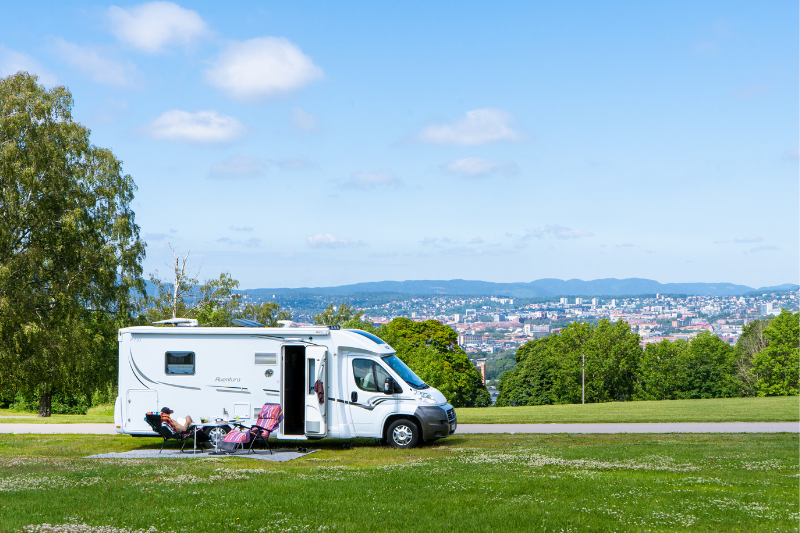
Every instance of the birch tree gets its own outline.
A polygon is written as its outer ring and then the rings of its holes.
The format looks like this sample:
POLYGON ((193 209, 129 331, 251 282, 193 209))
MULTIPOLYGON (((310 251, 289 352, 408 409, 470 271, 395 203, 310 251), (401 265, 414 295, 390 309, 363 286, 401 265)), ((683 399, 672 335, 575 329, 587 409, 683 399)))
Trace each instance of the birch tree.
POLYGON ((130 205, 137 187, 130 176, 122 174, 122 164, 110 150, 91 145, 89 129, 74 121, 71 114, 73 99, 66 87, 43 88, 35 76, 22 72, 0 79, 0 387, 7 393, 39 397, 39 416, 50 416, 52 394, 88 394, 116 374, 116 328, 130 319, 133 309, 132 292, 144 290, 140 266, 146 252, 130 205))

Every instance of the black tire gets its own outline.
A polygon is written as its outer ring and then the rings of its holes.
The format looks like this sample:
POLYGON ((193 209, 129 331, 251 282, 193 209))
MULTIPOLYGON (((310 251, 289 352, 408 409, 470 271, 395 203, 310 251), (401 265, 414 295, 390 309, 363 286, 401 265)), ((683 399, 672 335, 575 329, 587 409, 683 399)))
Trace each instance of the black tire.
POLYGON ((230 430, 231 428, 228 426, 220 426, 218 427, 209 427, 205 432, 208 436, 211 447, 214 447, 216 441, 221 442, 230 430))
POLYGON ((415 423, 408 419, 398 419, 391 423, 387 429, 386 437, 390 446, 397 449, 409 449, 415 447, 420 440, 419 429, 415 423))

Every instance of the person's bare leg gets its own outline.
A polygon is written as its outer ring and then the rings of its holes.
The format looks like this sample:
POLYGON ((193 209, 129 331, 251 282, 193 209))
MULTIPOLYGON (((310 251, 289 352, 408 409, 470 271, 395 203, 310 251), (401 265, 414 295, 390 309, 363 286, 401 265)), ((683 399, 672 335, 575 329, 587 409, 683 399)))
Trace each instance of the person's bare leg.
POLYGON ((188 415, 185 419, 185 425, 182 425, 178 423, 173 418, 173 422, 177 430, 181 432, 184 432, 188 430, 192 423, 191 417, 188 415))

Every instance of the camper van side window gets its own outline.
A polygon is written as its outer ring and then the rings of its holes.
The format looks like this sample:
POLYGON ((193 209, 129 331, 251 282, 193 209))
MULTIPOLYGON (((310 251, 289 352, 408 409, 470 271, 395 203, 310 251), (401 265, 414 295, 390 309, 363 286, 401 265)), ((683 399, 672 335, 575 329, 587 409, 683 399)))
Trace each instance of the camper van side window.
POLYGON ((165 353, 165 373, 175 375, 195 375, 195 352, 181 352, 173 351, 165 353))
POLYGON ((366 391, 377 392, 377 388, 373 371, 372 361, 364 359, 355 359, 353 362, 353 373, 356 385, 361 389, 366 391))

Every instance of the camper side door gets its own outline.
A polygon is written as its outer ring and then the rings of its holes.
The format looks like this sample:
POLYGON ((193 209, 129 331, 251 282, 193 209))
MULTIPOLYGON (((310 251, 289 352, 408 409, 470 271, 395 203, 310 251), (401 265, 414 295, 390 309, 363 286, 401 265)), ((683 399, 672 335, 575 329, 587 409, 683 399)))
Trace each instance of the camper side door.
POLYGON ((327 348, 323 346, 308 346, 305 351, 306 357, 306 371, 305 434, 310 437, 327 435, 327 425, 326 420, 328 384, 327 375, 327 348), (319 395, 321 390, 321 402, 319 395))

